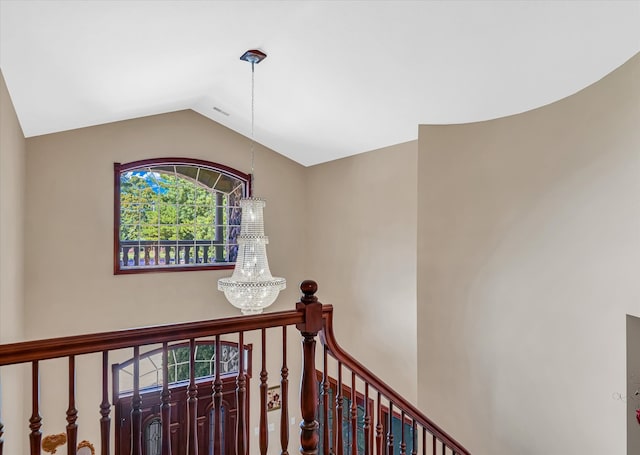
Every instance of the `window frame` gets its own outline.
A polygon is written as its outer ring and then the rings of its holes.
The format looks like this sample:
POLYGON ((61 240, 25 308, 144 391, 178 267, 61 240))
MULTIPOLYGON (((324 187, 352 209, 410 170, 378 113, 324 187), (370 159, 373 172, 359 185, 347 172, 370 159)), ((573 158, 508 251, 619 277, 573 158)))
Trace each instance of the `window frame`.
MULTIPOLYGON (((122 362, 111 364, 113 382, 112 380, 113 393, 120 398, 131 396, 133 393, 133 389, 121 389, 120 371, 133 365, 136 358, 132 357, 122 362)), ((244 373, 248 379, 252 379, 252 365, 253 343, 244 344, 242 351, 244 356, 244 373)), ((163 354, 163 347, 159 347, 140 354, 138 358, 140 362, 147 358, 163 354)), ((142 394, 161 390, 164 384, 159 381, 157 384, 148 386, 140 386, 140 393, 142 394)), ((184 348, 190 348, 190 344, 187 340, 167 345, 168 351, 184 348)), ((215 346, 215 339, 204 338, 196 341, 196 346, 215 346)), ((167 384, 169 389, 182 387, 188 385, 189 379, 171 382, 167 384)), ((225 373, 221 373, 220 378, 224 380, 237 377, 239 371, 233 371, 225 373)), ((230 347, 239 348, 239 344, 235 341, 221 340, 221 347, 225 346, 230 347)), ((196 378, 196 383, 203 382, 210 382, 215 376, 215 371, 212 375, 196 378)), ((158 375, 162 375, 162 370, 160 367, 158 375)), ((215 363, 215 357, 211 360, 215 363)), ((164 381, 163 376, 160 380, 164 381)))
POLYGON ((114 163, 114 229, 113 252, 113 275, 165 272, 177 272, 211 270, 227 270, 235 268, 235 262, 217 263, 211 263, 204 265, 165 265, 161 267, 120 268, 120 238, 121 218, 120 189, 121 175, 126 172, 146 166, 177 165, 197 166, 209 169, 237 179, 244 183, 244 192, 243 197, 250 197, 252 193, 251 186, 252 176, 225 165, 200 159, 168 157, 170 158, 158 158, 139 160, 127 163, 114 163))

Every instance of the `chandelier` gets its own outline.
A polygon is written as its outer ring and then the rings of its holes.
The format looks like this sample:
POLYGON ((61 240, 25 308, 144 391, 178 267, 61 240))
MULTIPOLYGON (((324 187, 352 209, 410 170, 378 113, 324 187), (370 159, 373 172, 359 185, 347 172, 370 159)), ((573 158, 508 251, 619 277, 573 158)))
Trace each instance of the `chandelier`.
MULTIPOLYGON (((281 290, 286 288, 286 279, 272 276, 269 268, 266 250, 268 238, 264 233, 263 209, 266 204, 262 198, 250 197, 240 199, 241 215, 241 222, 240 233, 237 238, 238 250, 235 267, 232 276, 218 280, 218 290, 223 291, 228 301, 235 307, 239 308, 243 314, 258 314, 273 303, 281 290)), ((251 148, 252 166, 251 173, 253 179, 254 143, 254 65, 266 58, 266 54, 258 50, 249 50, 239 58, 251 64, 252 77, 251 86, 251 148)))

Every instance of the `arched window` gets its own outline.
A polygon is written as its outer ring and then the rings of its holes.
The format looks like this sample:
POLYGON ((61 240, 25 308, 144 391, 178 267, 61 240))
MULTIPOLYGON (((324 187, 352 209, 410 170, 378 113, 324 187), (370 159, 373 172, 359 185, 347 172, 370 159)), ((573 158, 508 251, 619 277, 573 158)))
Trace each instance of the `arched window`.
MULTIPOLYGON (((141 391, 158 389, 162 387, 164 381, 162 373, 162 348, 141 354, 139 358, 139 386, 141 391)), ((190 348, 188 342, 169 346, 167 354, 168 386, 172 386, 189 381, 190 377, 190 348)), ((195 379, 212 378, 215 373, 215 345, 212 341, 204 340, 197 340, 194 357, 195 363, 195 379)), ((236 376, 238 372, 240 352, 237 344, 222 340, 220 356, 220 377, 236 376)), ((133 390, 134 376, 134 359, 130 359, 117 365, 115 371, 117 383, 117 391, 122 394, 127 394, 133 390)), ((245 346, 244 355, 245 372, 250 372, 250 346, 245 346)))
POLYGON ((238 200, 250 195, 250 176, 220 164, 199 160, 190 159, 162 158, 114 165, 115 181, 114 274, 135 273, 151 271, 192 270, 233 268, 237 253, 236 237, 239 233, 241 212, 238 200))

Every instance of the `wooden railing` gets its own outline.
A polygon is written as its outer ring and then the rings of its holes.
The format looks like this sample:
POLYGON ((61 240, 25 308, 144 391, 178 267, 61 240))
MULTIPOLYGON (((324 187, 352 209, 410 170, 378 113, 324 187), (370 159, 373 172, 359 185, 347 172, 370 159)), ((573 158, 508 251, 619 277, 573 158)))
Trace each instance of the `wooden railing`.
POLYGON ((176 266, 212 264, 233 265, 233 258, 226 259, 225 249, 238 246, 233 244, 218 243, 214 244, 209 240, 120 240, 117 253, 119 257, 120 268, 124 270, 131 268, 158 268, 176 266))
MULTIPOLYGON (((214 455, 222 455, 223 428, 222 403, 222 384, 219 355, 222 339, 236 338, 239 352, 244 353, 245 338, 255 332, 260 354, 259 394, 258 449, 250 449, 248 435, 250 414, 245 356, 241 354, 235 382, 237 406, 235 441, 224 449, 225 454, 275 453, 274 448, 269 451, 267 404, 268 377, 267 356, 279 355, 281 366, 277 376, 281 389, 280 437, 277 453, 289 454, 289 372, 287 358, 287 327, 294 325, 302 335, 302 364, 300 382, 300 427, 299 450, 301 454, 372 455, 414 454, 433 455, 468 454, 469 452, 410 403, 339 347, 333 333, 333 307, 318 303, 316 282, 306 281, 300 285, 303 295, 295 310, 190 323, 185 323, 0 345, 0 367, 15 364, 31 364, 31 415, 28 421, 30 455, 40 455, 42 447, 42 424, 40 396, 41 364, 47 360, 66 358, 68 365, 68 408, 66 412, 67 455, 76 455, 79 425, 77 403, 76 391, 76 362, 85 355, 96 354, 101 356, 101 396, 94 399, 100 418, 99 454, 106 455, 113 453, 125 455, 113 442, 111 417, 116 390, 109 394, 109 364, 114 351, 127 348, 133 351, 133 389, 130 403, 130 455, 143 455, 143 397, 139 381, 140 348, 161 346, 163 379, 159 402, 154 408, 161 422, 161 455, 182 453, 197 455, 203 442, 197 421, 206 417, 198 414, 199 390, 204 390, 203 383, 195 380, 195 346, 203 337, 214 341, 216 349, 214 373, 209 382, 212 406, 211 438, 214 455), (167 355, 172 344, 186 341, 189 347, 190 376, 186 389, 185 438, 172 441, 172 419, 171 390, 168 384, 167 355), (266 342, 268 329, 280 329, 282 342, 279 350, 266 342), (319 333, 323 346, 321 367, 316 369, 316 338, 319 333), (343 376, 350 373, 350 388, 343 383, 343 376), (401 428, 400 434, 394 434, 394 425, 399 420, 401 428), (337 371, 337 378, 331 378, 329 371, 337 371), (344 409, 345 399, 351 407, 344 409), (330 358, 336 365, 329 365, 330 358)), ((3 425, 0 421, 0 455, 3 455, 3 425)))

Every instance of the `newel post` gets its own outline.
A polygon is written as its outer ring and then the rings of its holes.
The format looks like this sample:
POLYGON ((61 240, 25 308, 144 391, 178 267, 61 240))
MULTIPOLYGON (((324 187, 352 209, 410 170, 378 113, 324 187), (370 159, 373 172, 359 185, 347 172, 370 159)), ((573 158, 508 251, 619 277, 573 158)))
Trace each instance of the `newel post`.
POLYGON ((302 336, 303 363, 300 396, 301 411, 302 417, 300 437, 300 454, 305 455, 317 455, 319 442, 318 423, 315 419, 317 414, 317 408, 318 388, 316 379, 315 352, 316 336, 322 328, 322 305, 314 294, 317 290, 317 283, 311 280, 306 280, 301 283, 300 288, 303 294, 301 301, 296 304, 296 309, 304 313, 304 322, 296 325, 302 336))

